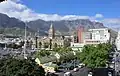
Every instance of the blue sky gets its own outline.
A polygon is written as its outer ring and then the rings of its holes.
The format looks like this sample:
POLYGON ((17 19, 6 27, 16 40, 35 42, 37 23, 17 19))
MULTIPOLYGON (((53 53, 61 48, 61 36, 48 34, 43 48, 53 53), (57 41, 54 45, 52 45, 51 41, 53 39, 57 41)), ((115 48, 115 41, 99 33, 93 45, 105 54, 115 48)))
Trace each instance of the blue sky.
POLYGON ((120 16, 120 0, 22 0, 22 3, 25 4, 25 5, 33 10, 38 13, 51 14, 67 15, 83 15, 92 16, 96 14, 96 13, 100 13, 100 14, 104 15, 105 18, 119 18, 120 16))
POLYGON ((0 3, 0 13, 2 13, 6 14, 10 17, 14 17, 26 22, 27 21, 33 21, 39 19, 46 20, 44 21, 57 20, 67 20, 84 19, 88 19, 92 21, 97 21, 101 22, 106 26, 113 27, 117 28, 120 27, 120 0, 7 0, 7 1, 0 3))

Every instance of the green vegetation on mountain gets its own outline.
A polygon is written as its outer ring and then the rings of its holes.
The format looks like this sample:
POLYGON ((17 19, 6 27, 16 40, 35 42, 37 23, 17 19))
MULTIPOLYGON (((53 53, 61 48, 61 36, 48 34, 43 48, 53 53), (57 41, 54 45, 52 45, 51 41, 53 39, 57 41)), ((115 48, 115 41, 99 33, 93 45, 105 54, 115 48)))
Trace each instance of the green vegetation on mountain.
MULTIPOLYGON (((0 28, 0 34, 10 35, 17 36, 24 36, 25 32, 25 30, 20 28, 16 28, 18 27, 14 28, 16 27, 12 28, 0 28)), ((33 35, 35 33, 33 32, 27 31, 27 35, 31 35, 29 34, 33 35)))
MULTIPOLYGON (((51 22, 52 22, 55 28, 56 32, 56 34, 60 35, 63 34, 61 35, 65 34, 64 35, 72 34, 73 30, 76 30, 77 27, 81 25, 85 27, 85 29, 92 28, 104 28, 103 24, 99 22, 91 22, 90 20, 86 19, 69 20, 52 21, 46 21, 39 19, 38 20, 32 21, 26 23, 29 29, 35 32, 37 32, 39 30, 40 35, 47 35, 47 32, 50 27, 51 22)), ((24 29, 25 25, 25 22, 22 21, 13 17, 10 17, 5 14, 0 13, 0 28, 12 28, 16 27, 19 28, 24 29)), ((15 33, 17 32, 12 32, 15 33)))

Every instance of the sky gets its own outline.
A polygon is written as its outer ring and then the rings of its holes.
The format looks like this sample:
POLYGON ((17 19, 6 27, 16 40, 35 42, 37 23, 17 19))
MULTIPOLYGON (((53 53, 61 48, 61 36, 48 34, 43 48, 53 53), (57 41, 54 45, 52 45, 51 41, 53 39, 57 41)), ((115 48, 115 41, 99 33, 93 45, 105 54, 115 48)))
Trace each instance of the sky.
POLYGON ((36 11, 36 12, 48 14, 52 14, 67 15, 85 15, 92 16, 98 13, 102 14, 106 17, 109 18, 120 17, 120 0, 23 0, 23 4, 27 5, 30 8, 36 11))
POLYGON ((8 15, 8 16, 17 18, 23 21, 31 21, 39 19, 42 19, 46 21, 53 20, 53 21, 58 20, 67 20, 84 19, 90 19, 92 21, 98 21, 104 23, 105 26, 114 27, 120 27, 120 0, 10 0, 0 3, 0 13, 3 13, 8 15))

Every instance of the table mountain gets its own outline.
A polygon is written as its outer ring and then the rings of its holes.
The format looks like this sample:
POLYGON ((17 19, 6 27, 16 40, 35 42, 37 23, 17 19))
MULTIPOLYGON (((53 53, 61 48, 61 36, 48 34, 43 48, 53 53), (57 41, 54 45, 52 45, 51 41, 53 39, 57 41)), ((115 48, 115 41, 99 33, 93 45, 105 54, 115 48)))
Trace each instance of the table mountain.
MULTIPOLYGON (((90 20, 86 19, 69 20, 54 21, 46 21, 39 19, 37 20, 28 22, 27 25, 27 26, 31 32, 32 29, 32 33, 34 31, 36 32, 38 30, 40 31, 40 35, 45 35, 47 32, 49 28, 51 23, 54 25, 56 31, 59 31, 60 33, 64 33, 73 32, 71 31, 76 30, 77 27, 81 25, 85 27, 85 29, 92 28, 102 28, 104 27, 102 23, 98 22, 91 22, 90 20)), ((8 16, 4 14, 0 13, 0 28, 11 28, 15 27, 17 28, 24 29, 25 25, 26 24, 22 21, 18 19, 11 17, 8 16)))

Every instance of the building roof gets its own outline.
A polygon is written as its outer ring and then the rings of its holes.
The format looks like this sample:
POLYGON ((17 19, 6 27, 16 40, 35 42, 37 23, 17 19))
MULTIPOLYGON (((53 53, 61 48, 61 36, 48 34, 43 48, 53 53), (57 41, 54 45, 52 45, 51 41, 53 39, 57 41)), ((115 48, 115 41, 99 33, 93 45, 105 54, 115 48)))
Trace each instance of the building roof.
POLYGON ((104 30, 109 28, 98 28, 96 29, 88 29, 89 31, 96 30, 104 30))

